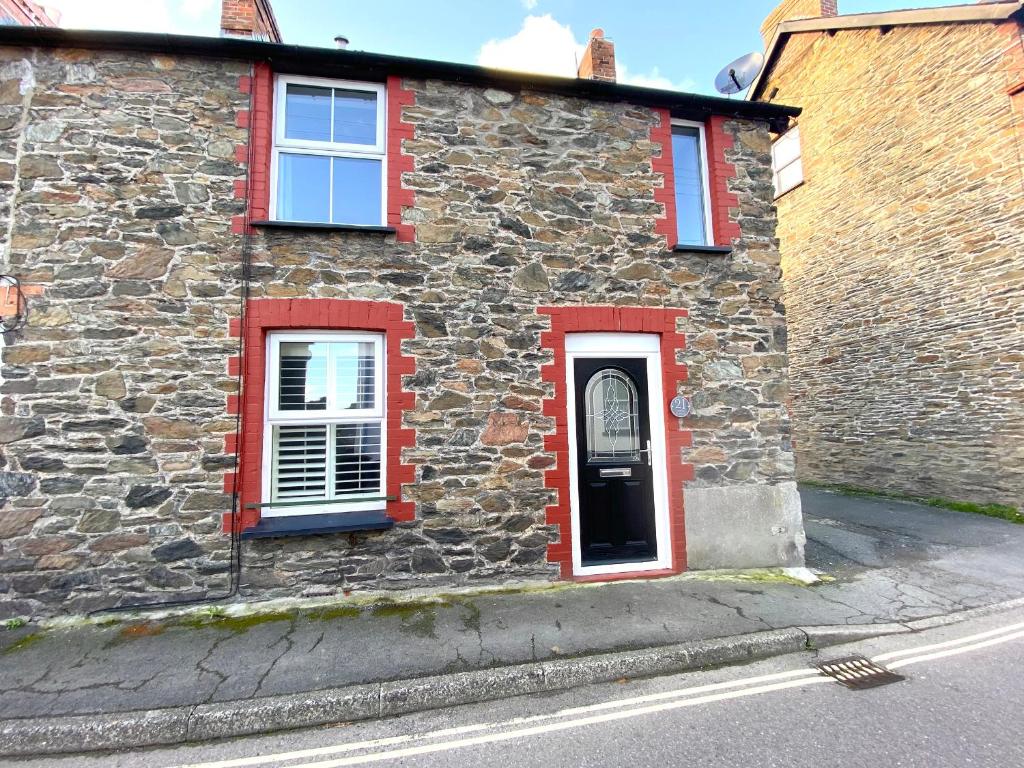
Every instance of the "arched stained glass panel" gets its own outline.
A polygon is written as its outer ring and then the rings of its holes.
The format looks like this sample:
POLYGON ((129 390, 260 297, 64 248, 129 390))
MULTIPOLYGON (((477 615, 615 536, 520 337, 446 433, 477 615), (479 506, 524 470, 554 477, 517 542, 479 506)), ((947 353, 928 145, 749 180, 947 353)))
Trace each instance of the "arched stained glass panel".
POLYGON ((588 382, 585 391, 585 408, 587 451, 587 461, 597 463, 640 461, 640 439, 638 415, 638 400, 635 386, 629 377, 617 369, 607 368, 595 373, 588 382))

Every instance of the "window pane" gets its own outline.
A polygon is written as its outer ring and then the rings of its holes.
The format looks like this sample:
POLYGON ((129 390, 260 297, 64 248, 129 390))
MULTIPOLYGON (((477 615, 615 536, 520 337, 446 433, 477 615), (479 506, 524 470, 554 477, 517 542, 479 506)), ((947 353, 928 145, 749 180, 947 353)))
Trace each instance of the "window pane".
POLYGON ((331 157, 280 153, 278 161, 278 185, 277 218, 287 221, 329 222, 330 167, 331 157))
POLYGON ((280 350, 279 409, 283 411, 310 411, 325 410, 327 406, 327 380, 328 344, 314 342, 281 342, 280 350))
POLYGON ((289 84, 286 91, 285 116, 285 137, 291 139, 322 141, 331 141, 331 97, 332 89, 328 88, 289 84))
POLYGON ((585 413, 588 462, 639 461, 640 442, 637 395, 634 383, 626 376, 616 369, 603 369, 592 376, 586 387, 585 413))
POLYGON ((333 200, 333 223, 372 225, 382 225, 381 205, 382 187, 381 189, 382 163, 378 160, 343 157, 338 157, 334 159, 333 200))
POLYGON ((703 245, 707 243, 707 235, 705 227, 704 195, 701 160, 700 135, 698 129, 679 126, 672 128, 672 142, 675 185, 675 196, 677 219, 678 243, 703 245))
POLYGON ((335 495, 355 494, 379 493, 381 476, 381 426, 379 422, 336 424, 335 429, 335 495))
POLYGON ((332 342, 335 372, 335 408, 339 410, 346 409, 374 409, 376 375, 375 368, 375 344, 371 342, 332 342))
POLYGON ((802 164, 799 159, 794 162, 779 170, 776 176, 776 194, 780 194, 793 188, 803 180, 802 171, 802 164))
POLYGON ((340 143, 376 145, 377 135, 377 94, 372 92, 335 89, 334 94, 334 141, 340 143))
POLYGON ((311 498, 326 498, 327 480, 328 427, 324 425, 288 426, 275 427, 273 431, 274 462, 272 476, 272 500, 299 500, 311 498))
POLYGON ((800 156, 800 148, 799 133, 797 128, 793 128, 774 142, 772 154, 775 168, 780 168, 792 162, 800 156))

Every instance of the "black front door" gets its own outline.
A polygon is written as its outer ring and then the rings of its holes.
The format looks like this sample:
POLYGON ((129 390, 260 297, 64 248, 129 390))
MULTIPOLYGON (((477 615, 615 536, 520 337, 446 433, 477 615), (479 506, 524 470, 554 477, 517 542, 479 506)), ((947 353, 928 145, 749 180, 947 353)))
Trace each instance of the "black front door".
POLYGON ((646 360, 625 358, 577 358, 574 362, 579 513, 582 562, 583 566, 616 563, 649 561, 657 558, 646 360))

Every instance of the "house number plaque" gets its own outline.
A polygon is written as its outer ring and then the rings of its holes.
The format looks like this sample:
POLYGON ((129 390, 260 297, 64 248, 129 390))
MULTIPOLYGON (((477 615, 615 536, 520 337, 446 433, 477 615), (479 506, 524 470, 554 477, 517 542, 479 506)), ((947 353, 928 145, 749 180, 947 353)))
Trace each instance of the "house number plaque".
POLYGON ((691 410, 691 405, 689 400, 685 396, 677 395, 670 401, 669 408, 673 416, 680 418, 687 416, 691 410))

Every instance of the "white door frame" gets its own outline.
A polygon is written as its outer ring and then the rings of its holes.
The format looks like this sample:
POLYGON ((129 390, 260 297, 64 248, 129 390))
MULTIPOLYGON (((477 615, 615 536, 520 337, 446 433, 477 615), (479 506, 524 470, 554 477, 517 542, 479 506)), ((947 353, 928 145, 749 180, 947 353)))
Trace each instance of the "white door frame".
POLYGON ((566 333, 565 340, 569 465, 569 484, 573 574, 579 576, 626 573, 670 569, 672 562, 672 547, 667 488, 666 435, 659 335, 635 333, 566 333), (582 563, 580 534, 580 507, 579 503, 576 428, 576 398, 574 376, 574 360, 581 358, 599 358, 603 357, 642 359, 646 361, 649 413, 652 449, 652 473, 657 559, 643 562, 618 563, 584 567, 582 563))

